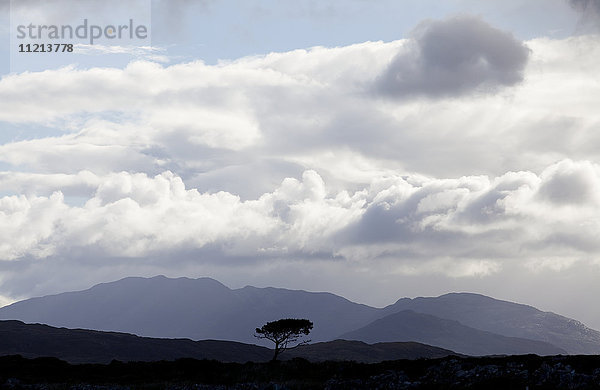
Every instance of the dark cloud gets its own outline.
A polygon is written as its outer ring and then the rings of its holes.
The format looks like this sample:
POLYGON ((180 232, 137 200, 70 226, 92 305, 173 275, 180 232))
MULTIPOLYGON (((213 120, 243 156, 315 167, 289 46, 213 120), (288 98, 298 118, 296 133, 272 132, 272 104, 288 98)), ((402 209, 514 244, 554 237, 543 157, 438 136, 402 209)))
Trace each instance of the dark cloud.
POLYGON ((418 96, 436 97, 462 95, 474 92, 489 92, 505 86, 515 85, 523 80, 523 72, 529 56, 529 49, 512 35, 491 26, 479 18, 471 16, 457 16, 446 20, 422 22, 413 32, 413 36, 402 50, 392 61, 389 66, 378 79, 376 86, 378 92, 397 97, 418 96))
POLYGON ((189 14, 199 11, 206 12, 211 4, 215 0, 153 0, 153 14, 163 23, 169 28, 169 32, 162 32, 169 34, 181 32, 186 18, 189 14))
POLYGON ((558 205, 583 205, 595 201, 597 192, 598 184, 597 174, 592 166, 585 164, 578 164, 567 160, 558 164, 546 175, 539 189, 539 195, 544 199, 558 205))
POLYGON ((589 27, 593 27, 598 30, 600 27, 600 0, 568 0, 568 1, 572 8, 581 13, 581 17, 579 23, 579 28, 585 30, 589 27))
POLYGON ((107 0, 101 1, 89 0, 14 0, 0 0, 0 10, 5 11, 9 10, 14 15, 19 15, 29 18, 37 23, 47 23, 51 24, 79 22, 83 18, 100 18, 112 16, 116 13, 116 10, 134 10, 139 12, 145 6, 151 4, 146 0, 107 0))
POLYGON ((600 13, 600 0, 569 0, 569 4, 575 9, 581 12, 591 12, 596 14, 600 13))
POLYGON ((0 11, 15 10, 37 12, 39 17, 52 22, 69 22, 73 17, 78 18, 83 14, 100 15, 113 15, 116 9, 139 9, 140 7, 151 6, 154 19, 169 28, 177 30, 181 28, 186 15, 195 10, 206 11, 214 0, 106 0, 102 1, 92 0, 16 0, 0 0, 0 11))

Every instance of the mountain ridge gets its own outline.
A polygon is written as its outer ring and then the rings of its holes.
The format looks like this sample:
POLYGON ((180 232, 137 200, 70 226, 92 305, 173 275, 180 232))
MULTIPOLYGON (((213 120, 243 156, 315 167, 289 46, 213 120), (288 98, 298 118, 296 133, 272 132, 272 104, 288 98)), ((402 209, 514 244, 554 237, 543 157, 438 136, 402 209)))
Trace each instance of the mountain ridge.
POLYGON ((261 288, 250 286, 232 289, 212 278, 168 278, 162 275, 151 278, 129 277, 116 281, 98 284, 88 289, 28 299, 0 308, 0 319, 13 319, 33 323, 43 323, 60 327, 93 329, 128 333, 149 337, 156 337, 227 340, 245 343, 257 343, 251 331, 267 322, 288 317, 308 318, 315 324, 310 338, 315 342, 331 341, 392 314, 405 310, 431 315, 441 320, 453 320, 473 329, 507 337, 513 337, 546 342, 571 353, 600 353, 600 333, 574 320, 549 312, 543 312, 531 306, 498 300, 480 294, 466 293, 451 293, 436 297, 403 298, 384 308, 377 308, 357 303, 328 292, 312 292, 271 287, 261 288))
POLYGON ((61 327, 94 329, 129 333, 150 337, 184 337, 194 339, 219 339, 243 342, 256 342, 251 331, 266 322, 285 317, 296 316, 310 317, 315 324, 311 337, 315 341, 328 341, 345 332, 369 322, 378 316, 378 309, 355 303, 331 293, 318 293, 277 288, 246 287, 238 289, 231 289, 211 278, 190 279, 186 278, 169 279, 163 276, 150 278, 129 277, 117 281, 99 284, 85 290, 56 294, 28 299, 0 308, 0 319, 14 319, 32 323, 38 322, 61 327), (174 325, 169 318, 179 318, 174 325), (327 327, 322 324, 334 324, 327 327))

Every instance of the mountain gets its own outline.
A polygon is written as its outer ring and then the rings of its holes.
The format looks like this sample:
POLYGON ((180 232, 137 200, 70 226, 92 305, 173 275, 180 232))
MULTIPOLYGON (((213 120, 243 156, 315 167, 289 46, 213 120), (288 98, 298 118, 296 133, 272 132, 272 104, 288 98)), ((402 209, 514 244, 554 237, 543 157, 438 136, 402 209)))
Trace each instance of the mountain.
MULTIPOLYGON (((214 340, 196 341, 185 339, 168 339, 146 338, 123 333, 105 332, 77 329, 58 328, 37 324, 25 324, 19 321, 0 321, 0 356, 11 355, 20 355, 28 358, 43 357, 56 357, 72 363, 110 363, 113 359, 121 361, 146 361, 175 360, 181 358, 210 359, 226 362, 268 361, 273 357, 273 350, 263 347, 235 342, 214 340)), ((352 360, 362 362, 377 362, 389 360, 442 357, 454 354, 454 352, 416 343, 397 343, 369 345, 364 343, 338 340, 330 342, 308 345, 287 351, 282 355, 283 359, 302 357, 312 361, 333 360, 352 360)))
POLYGON ((25 300, 0 309, 0 319, 13 319, 31 323, 42 323, 58 327, 79 328, 132 333, 140 336, 178 338, 227 340, 250 343, 256 343, 257 339, 253 337, 254 329, 269 321, 290 317, 309 318, 315 325, 310 337, 314 341, 330 341, 338 335, 365 325, 380 316, 378 309, 352 302, 330 293, 316 293, 273 288, 246 287, 233 290, 210 278, 191 279, 185 278, 172 279, 160 276, 151 278, 126 278, 115 282, 100 284, 84 291, 72 292, 25 300))
POLYGON ((362 341, 367 343, 409 341, 414 341, 452 350, 464 354, 478 356, 499 354, 514 355, 534 353, 540 355, 551 355, 566 354, 565 350, 544 342, 520 338, 508 337, 472 328, 455 321, 436 317, 431 315, 405 310, 377 320, 362 328, 342 335, 341 339, 362 341))
POLYGON ((483 295, 468 293, 452 293, 436 297, 419 298, 411 299, 405 298, 384 309, 387 313, 393 313, 405 310, 410 310, 420 313, 428 314, 447 319, 458 321, 466 326, 510 337, 517 337, 543 341, 559 347, 573 354, 600 354, 600 332, 589 328, 578 321, 549 312, 544 312, 530 306, 494 299, 483 295))
MULTIPOLYGON (((254 329, 269 321, 290 317, 310 319, 315 325, 310 337, 314 342, 331 341, 394 313, 409 310, 447 320, 457 321, 464 326, 498 335, 547 342, 573 354, 588 353, 600 353, 600 332, 588 328, 577 321, 551 313, 543 312, 529 306, 498 300, 480 295, 463 293, 449 294, 434 298, 401 299, 394 304, 381 309, 355 303, 330 293, 318 293, 287 289, 246 287, 238 289, 231 289, 210 278, 191 279, 185 278, 172 279, 158 276, 151 278, 126 278, 115 282, 100 284, 86 290, 29 299, 0 308, 0 319, 20 320, 29 323, 42 323, 58 327, 79 328, 130 333, 140 336, 155 337, 227 340, 248 343, 259 342, 253 337, 254 329)), ((499 355, 505 349, 497 349, 490 352, 499 355)), ((385 339, 391 341, 399 341, 407 339, 385 339)))

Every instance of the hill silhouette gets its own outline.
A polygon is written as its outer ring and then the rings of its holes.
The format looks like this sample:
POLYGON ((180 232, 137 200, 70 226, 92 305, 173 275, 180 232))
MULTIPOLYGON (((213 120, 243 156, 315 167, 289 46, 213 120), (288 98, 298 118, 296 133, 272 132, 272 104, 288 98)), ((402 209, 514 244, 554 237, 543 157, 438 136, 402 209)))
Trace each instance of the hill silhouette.
POLYGON ((410 310, 420 313, 433 315, 442 318, 458 321, 467 326, 474 328, 499 334, 503 336, 525 338, 547 342, 557 346, 573 354, 600 354, 600 332, 587 327, 580 322, 551 312, 543 312, 531 306, 495 299, 480 294, 466 293, 451 293, 436 297, 423 297, 411 299, 403 298, 385 309, 392 313, 404 310, 410 310))
MULTIPOLYGON (((19 355, 29 358, 46 357, 55 357, 71 363, 108 363, 113 360, 124 361, 147 361, 174 360, 184 358, 202 359, 244 363, 249 361, 258 362, 269 361, 273 354, 272 350, 264 347, 236 342, 212 340, 194 341, 187 339, 166 339, 148 338, 122 333, 60 328, 37 324, 26 324, 21 321, 0 321, 0 356, 19 355)), ((362 342, 338 341, 307 345, 297 349, 288 351, 281 355, 282 360, 301 357, 311 361, 344 360, 363 362, 379 362, 385 360, 428 358, 442 357, 454 354, 454 352, 417 343, 397 343, 369 345, 362 342)))
POLYGON ((351 340, 358 340, 370 343, 398 341, 415 341, 447 348, 463 354, 477 356, 499 354, 514 355, 534 353, 538 355, 551 355, 566 354, 565 350, 544 342, 540 341, 504 336, 468 327, 456 321, 439 318, 431 315, 405 310, 382 318, 360 329, 344 334, 341 338, 351 340))
POLYGON ((24 300, 0 309, 0 319, 13 319, 31 323, 41 323, 60 327, 89 329, 122 332, 151 337, 229 340, 248 343, 256 343, 252 330, 265 323, 283 318, 308 318, 315 323, 310 337, 314 341, 329 341, 341 334, 364 325, 379 317, 379 310, 365 305, 361 305, 330 293, 316 293, 283 289, 247 287, 233 290, 210 278, 190 279, 186 278, 170 279, 163 276, 150 278, 126 278, 115 282, 99 284, 87 290, 24 300))

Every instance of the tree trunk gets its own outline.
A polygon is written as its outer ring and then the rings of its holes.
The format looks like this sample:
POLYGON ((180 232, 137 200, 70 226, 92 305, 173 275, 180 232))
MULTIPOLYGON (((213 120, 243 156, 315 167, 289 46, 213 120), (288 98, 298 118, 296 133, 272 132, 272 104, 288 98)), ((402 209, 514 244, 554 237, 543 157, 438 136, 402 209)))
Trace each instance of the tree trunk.
POLYGON ((276 342, 275 344, 275 348, 274 355, 271 361, 274 362, 276 361, 278 356, 280 353, 279 343, 276 342))

